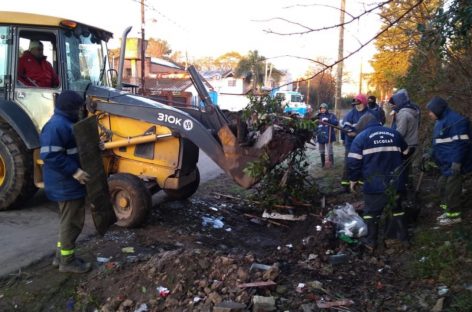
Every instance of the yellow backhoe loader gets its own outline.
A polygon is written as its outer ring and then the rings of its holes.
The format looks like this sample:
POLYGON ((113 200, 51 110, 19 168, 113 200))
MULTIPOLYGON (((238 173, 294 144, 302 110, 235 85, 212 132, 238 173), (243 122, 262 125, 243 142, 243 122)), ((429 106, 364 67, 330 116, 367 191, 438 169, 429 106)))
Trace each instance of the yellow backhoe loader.
MULTIPOLYGON (((40 130, 54 111, 54 95, 64 90, 73 90, 84 96, 88 116, 95 116, 100 140, 101 156, 108 182, 111 199, 118 221, 118 225, 131 227, 139 225, 150 208, 152 194, 163 189, 170 198, 183 199, 192 195, 199 186, 198 158, 200 148, 241 186, 249 187, 257 181, 246 175, 243 170, 249 162, 258 159, 262 153, 267 153, 272 164, 280 163, 296 145, 288 133, 274 136, 274 128, 269 126, 252 146, 241 146, 223 114, 211 101, 199 75, 193 67, 189 67, 189 73, 204 105, 197 107, 175 108, 150 99, 127 93, 120 90, 122 65, 118 71, 118 88, 111 88, 113 69, 109 69, 106 43, 113 35, 109 32, 95 27, 56 17, 14 12, 0 12, 0 210, 17 207, 34 195, 38 187, 42 187, 41 162, 38 158, 39 138, 40 130), (43 42, 45 55, 59 76, 60 84, 55 89, 23 85, 18 78, 18 60, 32 39, 43 42)), ((129 27, 124 33, 120 64, 123 64, 126 37, 129 27)))

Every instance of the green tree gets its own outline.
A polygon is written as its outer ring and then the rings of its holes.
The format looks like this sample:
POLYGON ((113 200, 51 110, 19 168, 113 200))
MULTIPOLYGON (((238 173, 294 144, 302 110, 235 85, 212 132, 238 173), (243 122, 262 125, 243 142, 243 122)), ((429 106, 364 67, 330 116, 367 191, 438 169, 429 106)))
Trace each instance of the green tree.
POLYGON ((147 44, 146 52, 146 56, 162 58, 162 57, 169 56, 172 52, 172 50, 169 44, 166 40, 151 38, 149 38, 147 44))
POLYGON ((237 52, 233 51, 224 54, 220 56, 215 59, 215 65, 220 69, 224 70, 228 70, 235 69, 242 58, 241 54, 237 52))
POLYGON ((259 88, 256 88, 262 86, 264 82, 265 62, 266 59, 263 55, 262 57, 256 49, 250 52, 240 60, 235 70, 235 75, 238 77, 242 77, 252 82, 254 92, 259 88))
POLYGON ((376 88, 378 93, 383 96, 392 92, 393 88, 398 86, 402 78, 405 77, 410 66, 411 60, 421 40, 422 35, 418 28, 418 24, 424 24, 432 18, 442 3, 442 0, 426 0, 420 5, 414 9, 396 24, 391 26, 392 22, 412 8, 414 4, 409 0, 398 0, 390 3, 382 7, 380 14, 383 21, 382 29, 389 28, 380 37, 376 39, 375 44, 378 51, 370 62, 374 70, 373 74, 370 81, 376 88))

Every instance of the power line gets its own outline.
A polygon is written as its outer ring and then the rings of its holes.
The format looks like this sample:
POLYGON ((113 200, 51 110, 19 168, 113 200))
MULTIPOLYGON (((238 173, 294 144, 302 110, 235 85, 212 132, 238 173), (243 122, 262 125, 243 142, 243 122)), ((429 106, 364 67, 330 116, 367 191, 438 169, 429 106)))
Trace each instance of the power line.
MULTIPOLYGON (((182 25, 170 17, 160 11, 153 6, 145 2, 144 5, 145 8, 150 10, 156 13, 178 28, 185 32, 188 32, 188 29, 187 29, 182 25)), ((129 1, 140 4, 141 6, 141 0, 129 0, 129 1)))

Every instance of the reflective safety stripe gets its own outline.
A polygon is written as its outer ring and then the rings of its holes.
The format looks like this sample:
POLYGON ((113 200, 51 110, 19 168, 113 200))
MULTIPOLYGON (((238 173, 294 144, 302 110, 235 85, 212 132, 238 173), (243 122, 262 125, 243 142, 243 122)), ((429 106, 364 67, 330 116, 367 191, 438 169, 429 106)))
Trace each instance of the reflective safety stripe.
POLYGON ((372 153, 389 152, 401 152, 401 148, 400 147, 392 146, 382 146, 384 147, 379 147, 371 148, 363 150, 363 155, 374 154, 372 153))
POLYGON ((350 182, 348 181, 341 181, 341 185, 350 185, 350 182))
POLYGON ((362 181, 357 181, 358 184, 363 185, 365 183, 362 181))
POLYGON ((451 137, 443 138, 439 138, 435 139, 435 143, 438 144, 445 143, 449 143, 458 140, 469 140, 469 136, 467 134, 464 134, 460 135, 456 135, 451 137))
POLYGON ((76 154, 78 153, 78 149, 76 148, 70 148, 72 149, 67 149, 66 152, 68 155, 76 154))
POLYGON ((40 148, 40 153, 59 152, 65 150, 65 148, 58 146, 44 146, 40 148))
POLYGON ((369 215, 365 215, 364 214, 363 219, 373 219, 374 217, 369 215))
POLYGON ((348 122, 344 122, 344 126, 354 126, 352 124, 348 122))
POLYGON ((404 212, 399 212, 391 214, 395 217, 402 216, 404 215, 404 212))
POLYGON ((409 152, 409 148, 408 148, 404 150, 403 153, 405 155, 407 155, 409 152))
POLYGON ((363 156, 360 154, 350 152, 349 154, 348 152, 348 157, 353 158, 360 160, 362 160, 363 156))
POLYGON ((74 249, 71 250, 61 249, 61 255, 64 256, 69 256, 74 254, 74 249))
POLYGON ((61 242, 57 242, 57 248, 61 248, 61 242))
POLYGON ((78 152, 78 151, 77 147, 68 149, 58 146, 44 146, 40 148, 40 153, 58 152, 65 151, 69 155, 77 154, 78 152))
POLYGON ((441 209, 446 210, 447 210, 448 206, 445 204, 441 204, 440 207, 441 209))
POLYGON ((461 213, 459 212, 447 212, 446 215, 448 218, 457 218, 461 216, 461 213))

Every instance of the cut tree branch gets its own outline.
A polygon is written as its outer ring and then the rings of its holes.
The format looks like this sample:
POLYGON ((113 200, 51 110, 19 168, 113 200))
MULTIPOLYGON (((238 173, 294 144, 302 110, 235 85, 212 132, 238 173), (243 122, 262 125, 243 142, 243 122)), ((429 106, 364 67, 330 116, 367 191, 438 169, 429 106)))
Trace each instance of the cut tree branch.
MULTIPOLYGON (((311 76, 297 81, 300 82, 310 80, 319 75, 323 73, 327 70, 335 66, 340 63, 349 58, 353 55, 357 53, 373 41, 379 37, 387 31, 401 20, 424 2, 424 0, 420 0, 417 2, 397 18, 394 20, 389 22, 386 27, 369 40, 365 42, 355 50, 351 52, 347 55, 340 59, 334 62, 325 68, 319 71, 311 76)), ((289 82, 289 83, 276 87, 278 88, 289 85, 294 82, 289 82)))
POLYGON ((314 32, 322 31, 336 28, 347 25, 376 10, 396 0, 388 0, 383 2, 382 2, 370 9, 366 10, 362 13, 356 16, 349 14, 353 18, 346 22, 324 27, 318 28, 312 28, 297 22, 292 21, 284 18, 279 17, 262 20, 252 20, 255 22, 267 22, 276 20, 280 20, 300 27, 306 29, 305 31, 293 32, 286 33, 278 32, 273 31, 269 29, 263 31, 270 34, 274 34, 283 36, 292 35, 302 35, 314 32))

